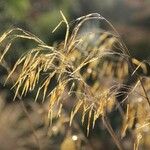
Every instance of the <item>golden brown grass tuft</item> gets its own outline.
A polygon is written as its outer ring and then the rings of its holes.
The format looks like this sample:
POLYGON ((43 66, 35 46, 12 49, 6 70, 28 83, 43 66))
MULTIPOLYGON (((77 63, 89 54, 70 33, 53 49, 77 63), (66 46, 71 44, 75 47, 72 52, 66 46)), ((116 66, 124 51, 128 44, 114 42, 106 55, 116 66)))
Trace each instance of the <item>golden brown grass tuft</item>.
MULTIPOLYGON (((6 82, 12 77, 15 71, 21 65, 21 69, 19 75, 13 87, 15 90, 14 100, 20 93, 21 97, 38 87, 35 99, 35 102, 41 94, 42 96, 42 101, 49 98, 49 109, 48 118, 51 124, 56 107, 58 109, 57 116, 61 118, 63 112, 64 102, 65 100, 74 101, 74 106, 71 105, 70 126, 74 117, 77 113, 82 113, 82 123, 86 122, 84 117, 88 116, 87 123, 87 134, 89 134, 89 129, 93 127, 94 129, 95 122, 98 118, 102 118, 104 123, 104 124, 110 133, 119 149, 123 149, 118 135, 114 132, 107 118, 107 114, 112 112, 117 105, 115 98, 119 86, 128 74, 129 67, 132 67, 132 63, 137 63, 136 61, 130 62, 132 59, 128 50, 115 29, 110 22, 99 14, 95 13, 83 16, 75 20, 75 22, 72 33, 70 30, 70 25, 61 11, 62 20, 58 25, 53 32, 64 22, 66 26, 66 31, 65 40, 55 46, 49 46, 37 37, 30 33, 18 28, 12 29, 4 33, 0 38, 0 44, 5 41, 7 44, 0 58, 0 62, 2 62, 9 49, 11 48, 11 43, 17 38, 21 38, 34 41, 36 46, 20 57, 7 77, 6 82), (103 21, 109 26, 109 31, 100 29, 90 32, 80 33, 80 30, 84 24, 90 20, 103 21), (49 90, 49 86, 54 79, 56 80, 56 84, 51 91, 49 90)), ((124 117, 123 126, 121 132, 123 138, 126 134, 127 129, 131 129, 133 127, 135 118, 136 118, 136 127, 134 131, 135 143, 134 148, 138 149, 139 144, 144 143, 141 139, 145 136, 143 129, 149 126, 149 116, 147 103, 144 99, 140 104, 135 100, 130 100, 130 102, 127 106, 127 111, 124 117), (139 117, 141 114, 145 116, 144 118, 139 117)), ((139 87, 145 92, 138 95, 138 99, 145 98, 148 100, 147 93, 148 92, 143 81, 139 77, 140 83, 139 87)), ((132 94, 136 93, 137 86, 136 85, 129 94, 129 99, 132 94)), ((137 69, 133 67, 133 74, 135 74, 137 69)), ((138 68, 142 65, 138 63, 138 68)), ((134 95, 131 99, 135 99, 134 95)), ((145 68, 143 64, 142 69, 145 68)))

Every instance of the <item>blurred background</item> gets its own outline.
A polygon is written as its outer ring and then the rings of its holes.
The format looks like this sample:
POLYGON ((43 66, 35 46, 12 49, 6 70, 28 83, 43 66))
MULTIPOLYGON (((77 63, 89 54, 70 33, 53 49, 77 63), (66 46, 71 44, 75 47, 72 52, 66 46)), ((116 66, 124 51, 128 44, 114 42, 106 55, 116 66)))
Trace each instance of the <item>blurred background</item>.
MULTIPOLYGON (((0 0, 0 34, 9 29, 13 27, 18 27, 26 30, 36 35, 41 39, 47 43, 48 45, 52 45, 53 43, 63 41, 65 34, 65 27, 59 28, 56 32, 52 34, 52 31, 60 21, 62 19, 59 12, 61 9, 69 22, 73 22, 77 18, 83 15, 86 15, 90 13, 99 13, 108 20, 112 23, 121 36, 123 40, 129 49, 133 57, 135 57, 141 60, 149 60, 150 56, 150 0, 81 0, 0 0)), ((7 107, 7 103, 11 103, 13 94, 10 90, 11 84, 4 87, 3 85, 4 81, 3 78, 7 73, 5 69, 0 65, 0 77, 1 75, 0 83, 1 103, 1 107, 0 116, 4 123, 0 127, 0 133, 3 131, 3 134, 0 134, 0 140, 0 145, 3 145, 4 139, 12 141, 10 145, 4 144, 7 145, 1 148, 0 149, 5 150, 12 148, 16 149, 14 143, 14 137, 16 138, 15 140, 22 138, 27 141, 27 143, 20 142, 24 147, 24 149, 39 149, 33 146, 37 142, 30 140, 30 141, 26 139, 33 132, 28 130, 28 134, 25 135, 27 128, 25 125, 28 119, 23 119, 25 115, 20 108, 20 106, 12 104, 7 107), (3 119, 1 116, 6 116, 9 118, 9 113, 13 113, 12 114, 14 118, 8 120, 4 117, 3 119), (15 120, 21 120, 18 126, 16 125, 17 121, 15 120), (18 117, 17 113, 18 112, 23 115, 18 117), (12 126, 7 126, 11 122, 12 126), (4 132, 9 128, 9 132, 4 132), (5 123, 7 125, 4 129, 5 123), (22 132, 22 125, 24 130, 22 132), (20 134, 16 133, 20 131, 20 134), (31 146, 27 146, 28 143, 31 146), (6 99, 7 101, 3 100, 6 99)), ((70 132, 62 136, 60 135, 68 129, 65 124, 62 120, 58 120, 55 124, 59 125, 59 129, 64 131, 58 132, 58 128, 53 128, 54 135, 50 135, 51 138, 50 143, 48 138, 45 137, 46 133, 46 129, 43 129, 44 123, 40 121, 37 121, 43 113, 45 109, 45 106, 38 105, 34 106, 30 104, 27 104, 29 111, 34 111, 34 114, 30 117, 37 118, 35 127, 43 135, 39 138, 43 139, 42 144, 46 147, 42 147, 42 149, 59 149, 58 146, 60 144, 62 150, 66 148, 67 145, 70 141, 71 149, 75 149, 74 143, 71 143, 70 136, 73 132, 72 140, 77 141, 77 134, 80 134, 81 139, 86 143, 89 143, 85 147, 85 149, 103 150, 104 149, 116 149, 115 145, 112 148, 112 140, 106 139, 107 135, 106 131, 102 131, 98 125, 95 130, 93 130, 88 140, 84 138, 80 131, 78 125, 74 125, 70 132), (55 135, 59 135, 56 139, 55 135), (66 137, 65 141, 62 137, 66 137), (41 106, 42 108, 42 114, 41 111, 41 106)), ((14 44, 15 51, 12 52, 6 59, 9 65, 13 66, 17 58, 29 47, 31 43, 26 43, 23 41, 19 41, 15 46, 14 44)), ((34 100, 31 95, 29 95, 30 99, 34 100)), ((22 149, 19 146, 18 150, 22 149)), ((30 125, 28 128, 32 128, 30 125)))
POLYGON ((71 0, 73 1, 67 0, 11 0, 3 1, 5 0, 0 0, 0 34, 7 29, 13 27, 19 27, 29 31, 33 33, 38 36, 46 42, 51 44, 55 41, 59 41, 63 39, 65 33, 62 27, 53 34, 50 32, 54 29, 61 19, 59 11, 62 10, 68 21, 72 21, 78 17, 89 14, 94 12, 99 13, 111 22, 123 38, 124 42, 126 43, 128 48, 132 51, 133 55, 140 57, 143 59, 148 56, 150 47, 150 40, 149 36, 150 30, 150 0, 92 0, 94 1, 86 0, 71 0))

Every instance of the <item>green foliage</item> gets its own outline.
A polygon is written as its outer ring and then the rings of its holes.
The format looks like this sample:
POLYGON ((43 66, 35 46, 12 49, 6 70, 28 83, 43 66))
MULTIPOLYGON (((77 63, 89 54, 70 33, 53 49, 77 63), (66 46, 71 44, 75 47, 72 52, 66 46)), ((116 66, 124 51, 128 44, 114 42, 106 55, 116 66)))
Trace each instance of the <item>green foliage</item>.
POLYGON ((8 0, 7 3, 7 5, 6 10, 9 15, 13 18, 17 19, 18 20, 22 20, 26 18, 24 17, 27 17, 29 10, 30 12, 31 6, 30 1, 28 0, 8 0))

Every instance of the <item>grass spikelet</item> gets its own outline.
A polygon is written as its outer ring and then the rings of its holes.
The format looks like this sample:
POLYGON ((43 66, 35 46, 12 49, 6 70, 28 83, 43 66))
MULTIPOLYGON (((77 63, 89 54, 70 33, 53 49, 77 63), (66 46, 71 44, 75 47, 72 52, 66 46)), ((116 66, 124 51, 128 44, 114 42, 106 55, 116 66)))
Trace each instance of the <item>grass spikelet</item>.
POLYGON ((77 115, 77 111, 78 112, 80 108, 83 103, 83 101, 81 100, 79 100, 76 105, 74 109, 75 110, 72 110, 70 118, 70 126, 71 126, 73 119, 75 115, 76 113, 77 115))
POLYGON ((0 58, 0 64, 3 58, 10 48, 11 44, 12 43, 8 43, 5 48, 3 53, 0 58))
MULTIPOLYGON (((65 85, 61 83, 59 83, 59 84, 50 94, 49 110, 48 117, 50 120, 50 124, 52 124, 53 110, 56 106, 56 103, 58 105, 60 109, 63 107, 60 105, 63 105, 59 103, 61 102, 59 102, 61 98, 65 88, 65 85)), ((62 111, 60 110, 59 110, 60 113, 62 111)))
POLYGON ((60 13, 63 19, 66 24, 66 29, 67 27, 65 38, 65 40, 64 43, 65 41, 64 46, 64 50, 65 50, 68 42, 69 34, 69 25, 67 20, 62 11, 60 11, 60 13))
POLYGON ((89 107, 88 108, 88 104, 84 101, 83 109, 82 116, 82 124, 83 124, 85 120, 85 116, 87 112, 89 107))
POLYGON ((135 114, 135 112, 136 114, 135 109, 131 108, 131 107, 128 103, 127 108, 126 115, 123 117, 125 117, 122 129, 121 134, 122 139, 126 134, 126 130, 129 129, 131 129, 133 127, 135 118, 136 117, 135 114))
POLYGON ((91 122, 93 109, 94 106, 92 104, 89 111, 88 117, 87 130, 87 135, 88 137, 89 133, 91 122))

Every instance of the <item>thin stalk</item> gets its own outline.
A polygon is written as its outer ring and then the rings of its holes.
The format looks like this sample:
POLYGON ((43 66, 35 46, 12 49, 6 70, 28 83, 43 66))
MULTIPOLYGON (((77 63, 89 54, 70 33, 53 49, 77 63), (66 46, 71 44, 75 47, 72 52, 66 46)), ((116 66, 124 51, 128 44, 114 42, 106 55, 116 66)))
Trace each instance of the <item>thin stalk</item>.
POLYGON ((106 116, 102 116, 102 119, 103 123, 111 136, 119 150, 124 150, 122 145, 119 140, 111 126, 106 116))
POLYGON ((143 90, 145 95, 145 97, 150 107, 150 100, 147 93, 142 81, 140 77, 139 76, 139 80, 143 90))

